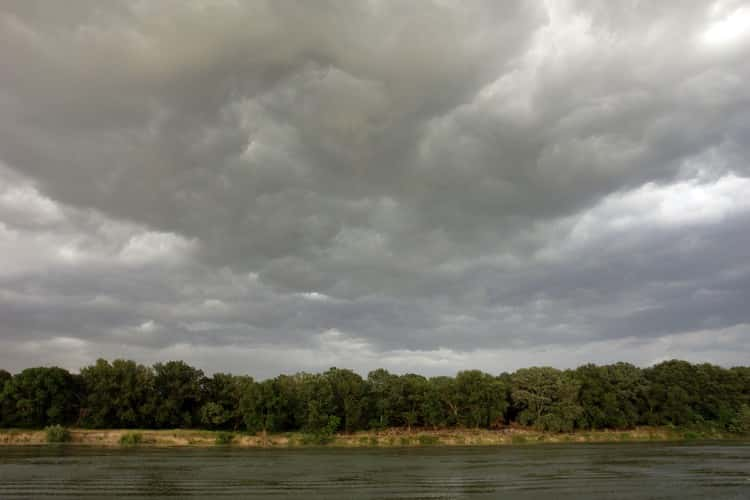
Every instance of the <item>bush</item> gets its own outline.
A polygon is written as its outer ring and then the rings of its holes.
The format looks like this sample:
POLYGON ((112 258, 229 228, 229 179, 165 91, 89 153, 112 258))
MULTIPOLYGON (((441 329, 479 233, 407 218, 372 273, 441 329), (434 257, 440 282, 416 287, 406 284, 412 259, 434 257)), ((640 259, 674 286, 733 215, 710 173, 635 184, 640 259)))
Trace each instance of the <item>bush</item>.
POLYGON ((138 433, 129 432, 122 435, 119 441, 119 444, 125 446, 134 446, 140 444, 143 440, 142 434, 138 433))
POLYGON ((736 416, 733 420, 728 426, 730 431, 735 433, 742 434, 750 434, 750 406, 746 405, 742 405, 736 416))
POLYGON ((71 437, 70 433, 68 429, 60 425, 54 425, 45 427, 46 441, 49 443, 61 443, 70 441, 71 437))
POLYGON ((233 442, 234 438, 234 434, 227 432, 220 432, 216 435, 215 444, 218 445, 229 445, 233 442))
POLYGON ((687 440, 693 440, 698 439, 702 436, 698 433, 693 431, 687 431, 683 433, 683 438, 687 440))
POLYGON ((438 444, 439 440, 437 436, 429 435, 420 435, 418 438, 419 444, 425 446, 434 445, 438 444))
POLYGON ((321 428, 312 431, 314 432, 302 434, 301 443, 307 445, 325 445, 330 443, 334 440, 335 432, 340 423, 340 419, 336 416, 329 416, 326 425, 321 428))
POLYGON ((333 436, 317 433, 306 433, 302 435, 300 442, 305 445, 309 445, 320 446, 328 444, 333 441, 333 436))

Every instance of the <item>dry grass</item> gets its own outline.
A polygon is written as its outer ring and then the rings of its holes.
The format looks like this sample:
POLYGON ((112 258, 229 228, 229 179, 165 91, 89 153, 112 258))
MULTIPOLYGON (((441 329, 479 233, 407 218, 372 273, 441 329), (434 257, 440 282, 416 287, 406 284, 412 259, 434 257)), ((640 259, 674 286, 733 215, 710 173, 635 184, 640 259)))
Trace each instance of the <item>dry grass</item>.
MULTIPOLYGON (((676 441, 690 439, 682 430, 657 427, 643 427, 624 431, 610 430, 563 433, 544 433, 522 427, 510 427, 498 430, 468 429, 411 430, 396 428, 379 431, 366 431, 336 435, 328 446, 347 447, 488 446, 551 443, 577 443, 667 441, 676 441)), ((70 445, 120 446, 124 435, 136 433, 142 436, 140 444, 146 446, 169 447, 196 446, 203 447, 216 446, 218 432, 199 430, 132 430, 118 429, 104 430, 70 429, 70 445)), ((304 446, 302 433, 259 434, 255 435, 235 433, 230 447, 250 447, 283 448, 304 446)), ((45 431, 7 429, 0 431, 0 445, 40 445, 46 443, 45 431)), ((732 434, 716 433, 705 437, 713 439, 732 439, 732 434)))

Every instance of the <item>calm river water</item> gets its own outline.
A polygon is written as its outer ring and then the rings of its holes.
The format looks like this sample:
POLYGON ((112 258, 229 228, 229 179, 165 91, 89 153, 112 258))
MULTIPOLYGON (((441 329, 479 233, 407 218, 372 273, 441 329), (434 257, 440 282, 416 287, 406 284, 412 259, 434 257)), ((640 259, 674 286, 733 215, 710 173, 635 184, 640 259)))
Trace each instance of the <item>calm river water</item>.
POLYGON ((750 499, 750 443, 649 444, 603 444, 553 445, 481 448, 344 449, 313 449, 269 450, 218 448, 196 449, 108 449, 66 446, 0 447, 0 498, 165 498, 169 497, 240 498, 323 498, 327 499, 372 498, 434 499, 447 498, 551 498, 560 499, 643 498, 656 499, 725 498, 750 499))

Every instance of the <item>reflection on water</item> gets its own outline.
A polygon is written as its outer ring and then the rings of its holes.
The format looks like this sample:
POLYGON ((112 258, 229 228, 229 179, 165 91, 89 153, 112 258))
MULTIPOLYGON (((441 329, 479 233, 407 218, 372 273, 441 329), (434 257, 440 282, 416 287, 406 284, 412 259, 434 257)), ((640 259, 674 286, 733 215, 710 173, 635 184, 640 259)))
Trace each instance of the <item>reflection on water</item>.
POLYGON ((80 447, 0 447, 0 499, 54 496, 60 498, 163 498, 200 497, 225 498, 267 497, 280 498, 408 498, 432 499, 449 498, 680 498, 750 498, 750 444, 709 443, 685 445, 643 444, 554 445, 482 448, 340 449, 268 450, 218 448, 202 449, 107 449, 80 447))

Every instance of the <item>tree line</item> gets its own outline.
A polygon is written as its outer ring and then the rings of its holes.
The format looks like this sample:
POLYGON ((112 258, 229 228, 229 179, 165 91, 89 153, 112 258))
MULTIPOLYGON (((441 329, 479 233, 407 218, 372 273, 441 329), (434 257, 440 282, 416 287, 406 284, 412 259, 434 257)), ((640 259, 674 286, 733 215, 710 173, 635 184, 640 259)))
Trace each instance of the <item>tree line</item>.
POLYGON ((476 370, 461 371, 453 377, 440 376, 429 378, 415 374, 396 375, 383 369, 373 370, 365 379, 352 370, 332 368, 322 373, 299 373, 258 381, 251 377, 219 373, 209 376, 182 361, 172 361, 148 367, 129 360, 100 360, 75 374, 59 367, 32 367, 14 375, 0 369, 0 427, 39 428, 54 424, 92 428, 197 428, 257 432, 265 431, 342 432, 393 427, 422 428, 498 428, 509 425, 521 425, 552 432, 566 432, 578 429, 625 429, 640 425, 667 425, 718 429, 733 432, 750 432, 750 367, 729 368, 671 360, 644 369, 624 362, 600 366, 588 364, 569 371, 537 366, 495 376, 476 370))

